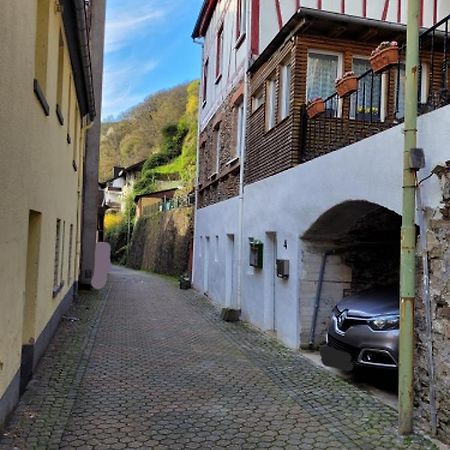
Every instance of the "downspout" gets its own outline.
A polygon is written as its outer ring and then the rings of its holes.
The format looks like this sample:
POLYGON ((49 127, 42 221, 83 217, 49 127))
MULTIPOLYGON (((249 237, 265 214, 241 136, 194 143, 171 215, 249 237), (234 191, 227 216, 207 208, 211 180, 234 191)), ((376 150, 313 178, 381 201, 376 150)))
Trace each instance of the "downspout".
MULTIPOLYGON (((203 100, 201 95, 202 91, 203 76, 201 76, 201 80, 199 84, 199 88, 198 97, 199 101, 197 119, 197 132, 196 155, 196 163, 195 186, 195 194, 194 213, 193 224, 194 234, 192 251, 193 255, 192 267, 191 282, 193 284, 195 278, 197 265, 195 263, 194 259, 197 255, 196 230, 198 207, 198 199, 199 171, 200 149, 200 141, 201 119, 201 109, 200 100, 203 100)), ((201 45, 202 51, 201 62, 202 60, 202 71, 203 69, 204 45, 203 40, 199 40, 194 37, 193 42, 196 44, 201 45)))
POLYGON ((403 196, 400 265, 400 334, 399 357, 399 398, 398 402, 399 416, 398 422, 400 434, 410 434, 413 430, 413 390, 414 380, 413 376, 414 354, 414 311, 416 271, 415 259, 416 243, 415 216, 415 172, 410 166, 410 150, 416 147, 417 135, 418 72, 419 58, 419 0, 408 0, 407 40, 406 57, 405 116, 403 167, 403 196))
POLYGON ((318 313, 320 306, 321 293, 322 289, 325 272, 327 259, 330 254, 335 253, 332 251, 327 251, 323 254, 322 258, 317 289, 316 294, 312 321, 309 340, 309 348, 313 349, 314 345, 316 330, 317 321, 318 313))
MULTIPOLYGON (((246 52, 244 68, 243 117, 244 128, 243 133, 244 143, 240 157, 239 184, 239 223, 238 250, 237 248, 238 257, 237 272, 238 270, 237 285, 236 309, 240 310, 242 302, 243 267, 244 252, 245 246, 243 232, 244 234, 244 183, 246 147, 247 141, 246 137, 249 83, 248 70, 249 72, 251 49, 251 39, 247 36, 246 43, 246 52)), ((251 7, 246 9, 246 30, 250 30, 251 24, 250 18, 252 15, 251 7)))
MULTIPOLYGON (((82 235, 83 231, 81 228, 81 221, 80 219, 82 206, 84 201, 82 189, 83 185, 83 175, 84 161, 86 153, 87 137, 87 131, 94 125, 94 121, 92 121, 87 115, 82 118, 81 123, 80 132, 81 136, 84 136, 84 148, 80 149, 82 160, 79 165, 78 169, 77 192, 77 203, 76 226, 76 242, 75 253, 77 258, 79 258, 78 265, 78 271, 77 278, 80 278, 81 270, 82 235)), ((74 142, 74 146, 78 143, 74 142)))

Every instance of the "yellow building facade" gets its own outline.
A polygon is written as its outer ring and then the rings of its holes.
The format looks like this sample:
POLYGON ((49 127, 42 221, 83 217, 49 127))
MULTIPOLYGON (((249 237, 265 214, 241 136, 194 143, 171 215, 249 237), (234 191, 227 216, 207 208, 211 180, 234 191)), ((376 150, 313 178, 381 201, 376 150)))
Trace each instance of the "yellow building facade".
POLYGON ((90 3, 83 0, 15 0, 2 2, 0 19, 0 162, 2 169, 2 190, 0 200, 0 427, 17 402, 20 389, 24 388, 54 332, 61 317, 72 301, 79 275, 84 155, 86 134, 95 117, 95 104, 89 47, 90 3))

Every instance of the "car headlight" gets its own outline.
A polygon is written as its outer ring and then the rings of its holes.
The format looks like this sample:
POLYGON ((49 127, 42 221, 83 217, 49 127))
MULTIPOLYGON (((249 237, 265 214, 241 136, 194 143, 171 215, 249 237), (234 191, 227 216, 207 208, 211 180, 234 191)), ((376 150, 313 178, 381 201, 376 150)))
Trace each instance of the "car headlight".
POLYGON ((380 316, 376 318, 369 321, 369 324, 372 329, 377 330, 397 329, 399 326, 399 316, 397 315, 390 315, 388 316, 380 316))

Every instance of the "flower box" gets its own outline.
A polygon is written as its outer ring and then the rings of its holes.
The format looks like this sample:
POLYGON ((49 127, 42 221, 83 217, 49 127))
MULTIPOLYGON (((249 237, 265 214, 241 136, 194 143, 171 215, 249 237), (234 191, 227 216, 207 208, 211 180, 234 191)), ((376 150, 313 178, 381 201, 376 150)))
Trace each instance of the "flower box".
POLYGON ((307 110, 308 118, 311 119, 321 114, 325 111, 325 104, 323 100, 324 99, 319 98, 311 101, 307 106, 307 110))
POLYGON ((370 59, 371 66, 374 73, 378 73, 382 72, 388 68, 393 65, 398 64, 399 60, 399 49, 397 45, 392 43, 388 46, 376 49, 370 59))
POLYGON ((342 98, 347 96, 357 91, 358 89, 358 80, 357 76, 353 74, 354 75, 349 75, 337 80, 335 85, 338 96, 342 98))

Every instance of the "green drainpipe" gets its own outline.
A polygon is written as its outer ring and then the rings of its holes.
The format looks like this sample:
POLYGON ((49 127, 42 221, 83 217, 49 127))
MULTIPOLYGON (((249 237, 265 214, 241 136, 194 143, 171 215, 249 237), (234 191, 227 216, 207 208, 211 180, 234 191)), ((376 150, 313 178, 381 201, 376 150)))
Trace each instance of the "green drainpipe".
POLYGON ((399 362, 399 433, 406 434, 413 432, 413 381, 414 333, 414 316, 415 282, 416 271, 415 262, 416 233, 415 228, 415 173, 410 167, 409 157, 411 149, 416 147, 417 135, 418 72, 419 68, 419 0, 408 0, 407 42, 406 55, 405 115, 403 177, 403 202, 401 236, 400 283, 400 339, 399 362))

